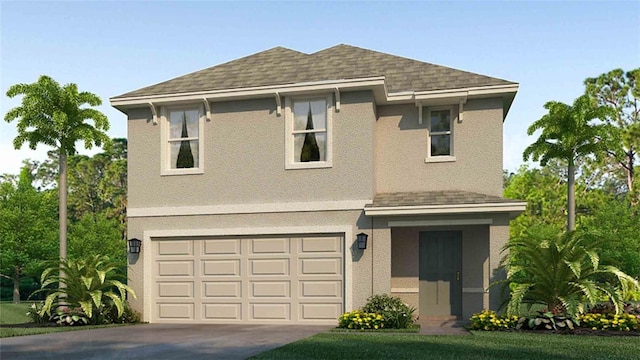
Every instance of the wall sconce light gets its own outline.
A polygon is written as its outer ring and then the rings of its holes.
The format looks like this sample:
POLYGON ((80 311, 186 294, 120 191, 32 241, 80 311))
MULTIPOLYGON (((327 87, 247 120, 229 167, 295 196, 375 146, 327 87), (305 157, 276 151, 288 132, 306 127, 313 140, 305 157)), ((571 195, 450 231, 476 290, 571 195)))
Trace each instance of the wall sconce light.
POLYGON ((128 240, 129 249, 129 253, 135 254, 140 253, 141 245, 142 241, 136 238, 133 238, 128 240))
POLYGON ((368 235, 364 233, 360 233, 358 234, 357 235, 357 245, 358 249, 363 250, 367 248, 367 243, 368 235))

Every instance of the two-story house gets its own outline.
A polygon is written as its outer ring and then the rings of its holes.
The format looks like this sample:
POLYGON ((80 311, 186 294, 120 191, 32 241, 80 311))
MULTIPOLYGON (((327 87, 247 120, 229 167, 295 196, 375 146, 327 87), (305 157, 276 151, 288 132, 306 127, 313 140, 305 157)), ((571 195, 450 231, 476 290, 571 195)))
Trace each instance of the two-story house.
POLYGON ((468 318, 472 313, 499 305, 500 289, 488 287, 499 275, 500 252, 509 235, 509 220, 525 209, 525 203, 502 198, 503 122, 519 87, 517 83, 346 45, 339 45, 310 54, 278 47, 111 98, 111 104, 128 116, 128 235, 142 240, 141 253, 129 255, 129 279, 139 298, 131 302, 148 322, 245 323, 311 323, 334 324, 340 313, 363 306, 369 296, 387 292, 418 308, 419 316, 468 318))

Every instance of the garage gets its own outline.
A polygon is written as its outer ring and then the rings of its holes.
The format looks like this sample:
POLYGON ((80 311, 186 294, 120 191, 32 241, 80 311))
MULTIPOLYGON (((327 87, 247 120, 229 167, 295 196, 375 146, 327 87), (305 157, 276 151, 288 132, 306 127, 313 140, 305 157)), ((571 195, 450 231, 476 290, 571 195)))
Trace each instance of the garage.
POLYGON ((162 323, 277 323, 334 324, 344 309, 344 236, 340 234, 330 235, 204 237, 192 237, 152 238, 152 263, 151 322, 162 323))

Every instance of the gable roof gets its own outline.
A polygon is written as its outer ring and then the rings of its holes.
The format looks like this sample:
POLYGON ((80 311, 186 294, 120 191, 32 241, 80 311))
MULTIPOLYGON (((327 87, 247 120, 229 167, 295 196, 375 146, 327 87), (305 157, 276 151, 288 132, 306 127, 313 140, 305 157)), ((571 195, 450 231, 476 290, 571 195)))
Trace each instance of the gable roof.
POLYGON ((408 91, 432 91, 502 85, 514 85, 518 83, 410 59, 353 46, 342 44, 310 54, 307 54, 282 47, 277 47, 245 57, 195 72, 117 96, 111 99, 158 95, 164 95, 230 89, 248 88, 272 85, 283 85, 332 80, 355 79, 383 76, 389 93, 408 91))

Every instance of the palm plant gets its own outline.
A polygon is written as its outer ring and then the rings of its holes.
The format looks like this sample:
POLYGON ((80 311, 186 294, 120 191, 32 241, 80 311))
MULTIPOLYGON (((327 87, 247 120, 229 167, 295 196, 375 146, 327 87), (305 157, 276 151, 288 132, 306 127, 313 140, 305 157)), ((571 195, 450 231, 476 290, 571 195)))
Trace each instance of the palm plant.
POLYGON ((592 305, 604 298, 612 302, 618 314, 623 308, 623 299, 626 294, 639 288, 638 281, 613 266, 600 266, 597 251, 599 244, 591 235, 569 232, 553 237, 545 236, 544 232, 532 227, 529 236, 513 239, 502 249, 509 252, 503 261, 508 277, 500 282, 509 284, 511 295, 507 303, 507 314, 517 315, 522 305, 542 304, 552 311, 560 312, 572 317, 584 311, 584 303, 592 305))
POLYGON ((575 99, 573 105, 569 105, 555 101, 549 101, 543 106, 548 110, 547 114, 532 124, 527 131, 529 136, 533 135, 537 130, 542 130, 540 137, 532 144, 527 147, 522 155, 525 162, 530 158, 544 166, 552 159, 558 159, 567 162, 567 192, 568 196, 567 211, 567 228, 569 232, 575 230, 575 184, 576 162, 580 157, 593 155, 599 158, 605 155, 608 148, 612 146, 611 135, 611 125, 605 124, 593 124, 593 120, 605 118, 610 110, 603 106, 598 106, 589 96, 584 95, 575 99))
POLYGON ((135 298, 135 293, 131 288, 123 283, 124 277, 119 269, 118 265, 107 257, 99 255, 79 260, 61 260, 60 265, 47 268, 42 274, 41 278, 42 288, 36 292, 49 292, 46 298, 40 316, 51 315, 51 311, 61 306, 82 310, 92 323, 97 323, 103 311, 107 311, 110 306, 116 306, 118 318, 123 315, 128 294, 135 298), (56 289, 52 289, 48 286, 55 283, 59 285, 64 284, 56 289), (65 276, 61 276, 59 272, 64 272, 65 276))
POLYGON ((90 107, 101 105, 101 99, 95 94, 88 92, 79 92, 77 85, 72 83, 62 86, 50 77, 42 75, 37 82, 30 84, 14 84, 8 90, 6 95, 10 98, 23 94, 21 105, 10 110, 6 114, 4 120, 9 123, 18 118, 17 127, 18 134, 12 143, 17 150, 27 141, 31 149, 35 150, 38 144, 44 144, 56 148, 59 156, 59 179, 58 183, 59 197, 59 220, 60 258, 64 260, 67 256, 67 156, 75 154, 77 142, 83 141, 86 149, 105 144, 109 144, 110 140, 104 131, 109 130, 109 123, 107 117, 99 111, 90 107), (93 120, 95 126, 89 124, 85 120, 93 120))

